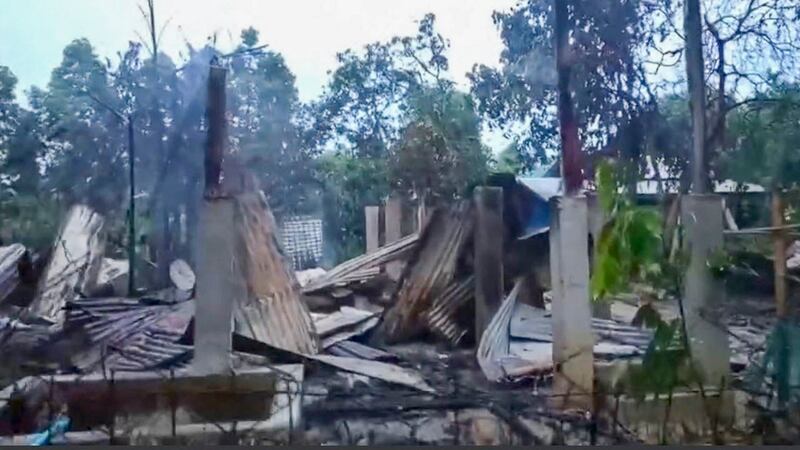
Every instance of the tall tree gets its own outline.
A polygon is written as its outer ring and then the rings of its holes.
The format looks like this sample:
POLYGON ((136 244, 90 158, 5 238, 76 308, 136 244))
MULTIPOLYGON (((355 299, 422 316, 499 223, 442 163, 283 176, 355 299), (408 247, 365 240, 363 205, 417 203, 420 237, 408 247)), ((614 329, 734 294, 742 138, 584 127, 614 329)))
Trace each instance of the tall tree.
MULTIPOLYGON (((621 123, 636 115, 643 105, 651 101, 642 67, 644 50, 654 29, 652 4, 643 0, 566 2, 567 20, 575 26, 570 35, 571 47, 573 99, 575 112, 579 119, 580 137, 589 150, 602 148, 621 123)), ((545 162, 556 155, 558 147, 557 104, 557 76, 555 68, 553 3, 534 0, 522 0, 509 12, 495 12, 492 18, 499 29, 504 46, 500 59, 501 67, 496 69, 481 65, 475 66, 469 76, 480 111, 491 127, 503 130, 518 141, 528 167, 545 162)))
MULTIPOLYGON (((794 0, 705 0, 700 2, 703 13, 702 18, 704 75, 708 108, 705 142, 707 147, 706 160, 710 173, 718 172, 715 162, 720 154, 732 144, 727 137, 726 127, 728 115, 740 107, 752 102, 764 101, 764 93, 772 92, 770 87, 774 78, 790 82, 798 80, 798 56, 800 52, 800 13, 794 0)), ((680 67, 685 57, 684 47, 685 33, 681 26, 683 1, 666 0, 657 2, 663 33, 651 42, 650 49, 656 59, 650 61, 649 68, 656 77, 662 79, 662 84, 682 83, 683 77, 670 75, 669 71, 680 67)))
POLYGON ((302 212, 307 194, 315 185, 311 158, 317 149, 303 144, 301 137, 301 130, 298 124, 300 108, 294 76, 279 53, 269 50, 263 45, 259 45, 259 33, 252 27, 241 32, 241 44, 230 58, 231 75, 230 82, 231 138, 242 159, 250 169, 255 171, 275 213, 302 212))
POLYGON ((124 126, 106 106, 118 104, 116 94, 110 84, 107 65, 101 62, 88 40, 78 38, 64 48, 62 62, 53 70, 47 90, 34 111, 41 117, 46 136, 45 169, 45 181, 49 187, 61 193, 68 202, 86 202, 102 212, 109 212, 118 208, 122 203, 125 185, 124 164, 124 126))

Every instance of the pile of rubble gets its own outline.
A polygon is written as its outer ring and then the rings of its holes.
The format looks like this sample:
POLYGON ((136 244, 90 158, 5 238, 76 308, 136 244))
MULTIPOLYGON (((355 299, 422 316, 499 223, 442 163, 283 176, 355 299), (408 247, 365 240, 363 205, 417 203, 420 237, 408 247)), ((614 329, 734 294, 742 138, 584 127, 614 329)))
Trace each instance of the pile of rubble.
MULTIPOLYGON (((228 264, 236 268, 238 288, 222 301, 233 302, 230 357, 233 369, 291 364, 311 371, 299 377, 303 421, 301 439, 313 443, 505 443, 598 442, 597 423, 587 423, 585 415, 558 415, 547 409, 547 379, 553 368, 551 318, 547 308, 523 295, 531 274, 509 272, 510 289, 485 330, 476 330, 474 211, 469 201, 433 211, 422 230, 324 271, 320 269, 296 273, 290 269, 275 237, 275 223, 262 196, 242 195, 235 199, 237 252, 228 264), (385 266, 392 264, 403 266, 393 280, 385 266)), ((9 386, 0 400, 0 437, 46 430, 53 424, 40 414, 46 403, 41 375, 88 376, 95 374, 189 370, 195 357, 195 297, 206 276, 179 259, 170 268, 172 287, 133 298, 127 297, 127 263, 104 257, 103 218, 85 206, 72 207, 49 254, 37 257, 18 244, 0 248, 0 336, 9 386), (15 399, 24 399, 22 409, 13 407, 15 399)), ((615 301, 610 319, 593 319, 595 359, 608 361, 640 357, 646 351, 653 332, 629 325, 637 306, 615 301)))

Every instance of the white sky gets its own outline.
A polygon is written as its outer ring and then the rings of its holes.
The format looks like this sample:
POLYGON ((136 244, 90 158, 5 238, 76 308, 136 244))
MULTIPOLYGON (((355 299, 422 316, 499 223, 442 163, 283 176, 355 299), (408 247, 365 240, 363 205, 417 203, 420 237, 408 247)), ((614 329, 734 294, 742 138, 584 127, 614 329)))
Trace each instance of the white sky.
MULTIPOLYGON (((416 22, 428 11, 437 15, 437 30, 451 41, 450 59, 452 76, 462 87, 466 87, 465 75, 476 62, 496 66, 501 48, 500 36, 491 19, 491 11, 509 9, 515 0, 193 0, 156 0, 156 17, 159 24, 167 23, 161 43, 163 49, 177 60, 186 40, 199 47, 215 32, 222 47, 231 47, 238 42, 240 30, 252 25, 260 31, 260 40, 282 54, 296 77, 301 100, 309 100, 320 94, 327 77, 327 72, 335 67, 335 53, 351 48, 359 48, 368 43, 415 32, 416 22)), ((8 65, 21 81, 17 91, 20 95, 32 85, 45 86, 51 71, 61 60, 61 51, 73 38, 84 37, 89 39, 101 57, 109 57, 114 64, 118 61, 117 52, 124 50, 129 40, 139 40, 137 32, 145 35, 145 27, 138 5, 144 5, 144 0, 0 0, 0 65, 8 65)))

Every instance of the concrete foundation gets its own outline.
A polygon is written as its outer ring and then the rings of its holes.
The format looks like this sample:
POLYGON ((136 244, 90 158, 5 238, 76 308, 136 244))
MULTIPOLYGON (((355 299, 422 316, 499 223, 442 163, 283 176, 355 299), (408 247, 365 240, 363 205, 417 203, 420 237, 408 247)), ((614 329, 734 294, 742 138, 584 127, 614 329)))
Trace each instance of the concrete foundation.
POLYGON ((686 327, 695 368, 701 372, 705 383, 711 386, 717 386, 729 376, 729 366, 730 354, 728 338, 721 312, 721 305, 724 300, 724 289, 720 281, 713 277, 708 265, 709 258, 723 247, 723 213, 721 196, 715 195, 692 195, 684 196, 681 203, 682 211, 682 221, 685 231, 684 247, 690 259, 684 282, 684 296, 683 301, 686 319, 686 327))
POLYGON ((591 309, 589 283, 588 223, 586 198, 582 196, 570 197, 554 197, 551 201, 550 257, 552 288, 553 354, 555 371, 553 389, 555 407, 575 407, 591 409, 594 377, 593 358, 594 339, 591 328, 591 309))
POLYGON ((244 298, 247 294, 244 278, 236 256, 238 243, 236 239, 234 221, 235 205, 233 199, 215 199, 203 202, 200 209, 198 229, 197 256, 196 309, 194 331, 194 355, 191 368, 198 374, 224 374, 230 371, 230 356, 232 349, 233 311, 234 299, 238 296, 244 298))

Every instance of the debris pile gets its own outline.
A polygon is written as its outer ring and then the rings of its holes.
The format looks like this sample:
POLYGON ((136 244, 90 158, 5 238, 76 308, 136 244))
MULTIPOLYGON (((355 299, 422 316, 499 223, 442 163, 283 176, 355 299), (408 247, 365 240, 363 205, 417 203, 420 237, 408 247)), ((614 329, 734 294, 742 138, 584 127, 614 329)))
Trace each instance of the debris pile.
MULTIPOLYGON (((236 259, 232 262, 248 295, 219 300, 233 302, 231 359, 234 367, 260 367, 264 364, 294 364, 312 371, 300 377, 310 390, 321 392, 313 407, 333 410, 336 402, 321 407, 344 379, 349 393, 373 398, 377 392, 409 389, 431 402, 469 385, 481 392, 480 396, 496 395, 494 384, 541 379, 553 371, 551 312, 527 302, 521 292, 542 274, 510 272, 514 282, 479 341, 475 342, 474 210, 468 201, 433 210, 422 230, 327 270, 292 271, 276 237, 276 224, 262 195, 249 193, 234 196, 236 259), (386 276, 386 264, 399 262, 403 267, 398 281, 386 276), (360 385, 368 386, 369 393, 358 394, 360 385)), ((103 217, 81 204, 70 210, 46 261, 33 263, 29 252, 19 244, 0 248, 0 304, 13 303, 0 318, 0 335, 9 364, 21 369, 12 376, 20 378, 8 388, 12 398, 27 398, 42 387, 23 375, 54 374, 143 373, 190 370, 194 354, 195 293, 198 278, 188 262, 176 259, 169 268, 173 287, 127 298, 128 262, 104 257, 103 217), (20 300, 20 285, 31 285, 32 272, 35 286, 26 302, 20 300)), ((595 359, 608 361, 642 357, 652 338, 652 331, 630 325, 635 307, 619 302, 612 305, 612 319, 592 319, 595 359)), ((33 433, 48 424, 28 419, 15 422, 28 424, 3 434, 33 433)), ((517 247, 532 248, 523 242, 504 251, 512 258, 521 258, 517 247)), ((521 424, 506 421, 500 411, 486 412, 513 429, 521 424)), ((8 402, 0 404, 0 416, 13 414, 8 402)), ((466 401, 465 408, 479 405, 466 401)))

